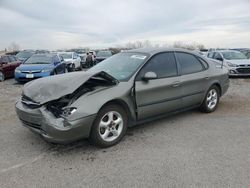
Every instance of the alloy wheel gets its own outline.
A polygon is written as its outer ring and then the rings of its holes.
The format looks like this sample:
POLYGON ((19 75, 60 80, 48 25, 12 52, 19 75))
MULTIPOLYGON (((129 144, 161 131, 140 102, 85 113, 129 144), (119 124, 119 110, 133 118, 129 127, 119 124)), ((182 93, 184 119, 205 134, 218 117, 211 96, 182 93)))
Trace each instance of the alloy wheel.
POLYGON ((111 111, 107 113, 101 118, 99 125, 99 134, 103 140, 107 142, 111 142, 118 138, 122 132, 123 128, 123 126, 124 122, 121 114, 115 111, 111 111))
POLYGON ((218 102, 218 94, 216 90, 214 89, 212 89, 208 92, 207 97, 207 107, 211 110, 215 108, 218 102))

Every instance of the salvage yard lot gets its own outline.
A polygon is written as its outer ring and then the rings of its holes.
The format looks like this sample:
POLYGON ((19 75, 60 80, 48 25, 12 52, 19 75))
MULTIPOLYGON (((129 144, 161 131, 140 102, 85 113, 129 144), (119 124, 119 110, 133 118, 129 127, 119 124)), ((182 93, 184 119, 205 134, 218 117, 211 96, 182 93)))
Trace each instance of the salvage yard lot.
POLYGON ((21 93, 22 85, 18 84, 12 79, 0 82, 0 146, 1 150, 0 157, 0 177, 1 187, 84 187, 151 187, 155 186, 164 187, 250 187, 250 78, 242 78, 240 79, 231 79, 229 91, 221 99, 219 107, 214 113, 204 114, 194 110, 135 127, 129 130, 122 142, 112 148, 102 149, 93 147, 86 141, 80 141, 67 145, 55 145, 46 143, 39 136, 35 135, 21 125, 16 116, 14 106, 16 99, 21 93))

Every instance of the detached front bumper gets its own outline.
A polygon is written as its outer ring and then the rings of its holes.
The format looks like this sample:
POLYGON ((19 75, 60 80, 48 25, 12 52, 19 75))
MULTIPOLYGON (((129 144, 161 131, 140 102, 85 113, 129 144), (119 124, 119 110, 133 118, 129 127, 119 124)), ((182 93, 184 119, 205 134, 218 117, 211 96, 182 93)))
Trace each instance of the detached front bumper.
POLYGON ((40 134, 44 139, 50 142, 57 143, 67 143, 81 139, 88 138, 90 133, 91 127, 93 123, 96 116, 95 114, 79 119, 71 121, 67 120, 63 118, 57 118, 50 112, 44 107, 37 108, 33 109, 30 108, 25 105, 19 100, 16 104, 16 112, 23 125, 28 128, 33 132, 40 134))

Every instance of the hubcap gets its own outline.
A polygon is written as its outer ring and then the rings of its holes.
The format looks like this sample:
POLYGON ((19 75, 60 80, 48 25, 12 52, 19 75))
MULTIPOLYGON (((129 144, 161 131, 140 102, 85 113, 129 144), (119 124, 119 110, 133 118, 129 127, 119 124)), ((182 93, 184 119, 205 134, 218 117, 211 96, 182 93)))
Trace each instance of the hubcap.
POLYGON ((123 127, 123 120, 121 114, 115 111, 111 111, 107 113, 101 118, 101 120, 99 124, 99 133, 101 137, 104 141, 109 142, 113 141, 119 137, 122 131, 123 127))
POLYGON ((211 110, 215 108, 217 104, 218 100, 218 95, 216 90, 215 89, 211 89, 213 90, 210 90, 207 96, 207 107, 211 110))

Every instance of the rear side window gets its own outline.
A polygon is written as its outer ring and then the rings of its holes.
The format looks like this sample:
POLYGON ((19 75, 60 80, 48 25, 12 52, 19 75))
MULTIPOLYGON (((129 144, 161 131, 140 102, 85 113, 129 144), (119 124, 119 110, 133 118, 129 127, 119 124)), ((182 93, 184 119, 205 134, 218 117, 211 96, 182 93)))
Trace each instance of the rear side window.
POLYGON ((180 65, 181 69, 181 71, 182 75, 194 73, 199 72, 204 70, 204 68, 202 64, 194 55, 186 53, 178 52, 176 52, 176 57, 180 65))
POLYGON ((206 61, 199 57, 197 57, 201 63, 202 63, 206 70, 207 68, 208 70, 208 65, 206 61))
POLYGON ((140 74, 140 78, 147 72, 154 72, 157 74, 158 78, 163 78, 177 76, 177 67, 174 55, 174 53, 170 52, 165 52, 167 53, 162 53, 158 54, 151 58, 148 62, 143 68, 140 74))
POLYGON ((9 58, 11 62, 15 62, 16 60, 13 56, 9 56, 9 58))

